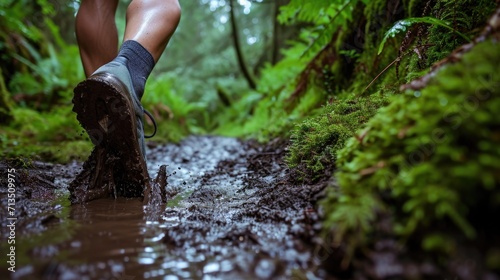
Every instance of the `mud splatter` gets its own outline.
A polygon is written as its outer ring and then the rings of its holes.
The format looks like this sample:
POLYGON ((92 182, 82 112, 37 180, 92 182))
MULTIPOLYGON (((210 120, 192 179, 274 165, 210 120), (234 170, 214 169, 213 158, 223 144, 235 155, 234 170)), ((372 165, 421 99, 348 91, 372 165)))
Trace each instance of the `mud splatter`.
POLYGON ((119 156, 100 146, 96 146, 87 160, 83 165, 83 169, 69 185, 70 199, 73 204, 82 203, 101 198, 134 197, 145 197, 145 204, 166 202, 165 194, 166 180, 166 171, 165 166, 159 170, 157 177, 153 180, 149 180, 149 175, 144 177, 139 180, 135 180, 127 176, 129 170, 133 169, 130 163, 123 162, 119 156))

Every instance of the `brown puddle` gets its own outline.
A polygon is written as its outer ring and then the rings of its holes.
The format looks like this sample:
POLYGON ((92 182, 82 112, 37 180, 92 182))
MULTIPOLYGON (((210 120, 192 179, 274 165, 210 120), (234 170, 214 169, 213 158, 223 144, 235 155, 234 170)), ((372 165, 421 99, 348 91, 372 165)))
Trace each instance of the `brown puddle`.
MULTIPOLYGON (((162 221, 148 220, 148 212, 140 199, 122 198, 114 199, 110 198, 91 201, 84 205, 72 205, 68 218, 73 233, 70 239, 57 244, 42 244, 31 250, 31 259, 35 262, 20 269, 17 273, 10 275, 14 279, 87 279, 151 279, 164 279, 161 277, 177 275, 183 278, 191 278, 196 276, 196 272, 203 269, 203 264, 193 266, 195 262, 176 261, 176 257, 170 255, 167 247, 162 241, 169 226, 177 225, 177 221, 162 221)), ((55 224, 51 233, 57 232, 61 226, 55 224)))
POLYGON ((156 259, 161 255, 168 254, 166 246, 160 242, 164 235, 163 230, 167 225, 161 225, 156 221, 147 221, 144 214, 142 200, 136 199, 117 198, 119 199, 103 199, 92 201, 85 205, 76 205, 72 206, 70 218, 77 221, 80 225, 71 242, 60 248, 69 252, 67 258, 72 259, 79 259, 84 260, 89 270, 88 274, 92 277, 111 277, 128 274, 148 278, 147 275, 156 274, 165 275, 166 273, 156 259))

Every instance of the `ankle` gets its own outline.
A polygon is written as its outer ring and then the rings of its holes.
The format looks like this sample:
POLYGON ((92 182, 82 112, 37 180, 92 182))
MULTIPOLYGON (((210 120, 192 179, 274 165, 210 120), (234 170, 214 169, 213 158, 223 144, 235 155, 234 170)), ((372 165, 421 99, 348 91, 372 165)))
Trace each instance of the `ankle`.
POLYGON ((117 57, 113 60, 125 65, 129 71, 132 79, 134 90, 139 100, 142 98, 147 78, 148 78, 155 64, 154 58, 141 44, 136 41, 128 40, 123 43, 117 57))

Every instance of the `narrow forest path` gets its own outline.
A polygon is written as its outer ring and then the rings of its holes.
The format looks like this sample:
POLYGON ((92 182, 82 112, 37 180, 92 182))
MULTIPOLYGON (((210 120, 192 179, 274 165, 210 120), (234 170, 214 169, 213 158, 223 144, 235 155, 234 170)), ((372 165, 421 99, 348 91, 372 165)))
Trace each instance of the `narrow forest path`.
MULTIPOLYGON (((147 209, 139 199, 100 199, 81 205, 69 206, 67 186, 81 168, 81 163, 76 162, 62 166, 35 162, 33 169, 24 171, 25 180, 19 180, 19 189, 23 194, 20 201, 18 267, 13 279, 139 279, 306 279, 323 278, 318 267, 323 256, 319 247, 311 244, 320 226, 314 204, 326 184, 306 186, 293 182, 283 159, 285 146, 278 142, 263 146, 230 138, 206 136, 190 136, 178 145, 171 144, 151 146, 148 151, 148 169, 153 177, 161 165, 167 164, 168 180, 167 190, 168 202, 165 208, 147 209), (45 182, 45 186, 36 185, 45 182)), ((2 198, 2 208, 6 200, 2 198)))

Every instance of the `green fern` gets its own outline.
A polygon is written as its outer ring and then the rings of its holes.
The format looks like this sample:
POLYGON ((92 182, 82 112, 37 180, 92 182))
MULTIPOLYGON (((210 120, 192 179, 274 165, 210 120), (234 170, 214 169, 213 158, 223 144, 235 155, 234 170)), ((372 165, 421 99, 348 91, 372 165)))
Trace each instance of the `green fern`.
MULTIPOLYGON (((299 0, 292 0, 289 4, 281 8, 281 12, 277 19, 284 24, 289 24, 297 22, 302 22, 311 23, 315 26, 310 34, 309 45, 302 55, 304 57, 311 57, 331 41, 334 34, 343 27, 346 27, 348 23, 352 20, 352 13, 355 7, 361 0, 315 1, 299 0)), ((363 4, 369 1, 363 0, 363 4)))
POLYGON ((22 44, 26 47, 34 61, 33 62, 23 56, 16 54, 12 54, 13 57, 28 67, 30 71, 25 73, 19 72, 14 75, 9 85, 13 93, 26 93, 30 94, 43 93, 47 95, 53 94, 61 90, 69 89, 83 78, 83 70, 79 58, 77 46, 67 46, 57 53, 53 45, 49 43, 47 45, 48 57, 44 57, 25 40, 21 40, 22 44))
POLYGON ((284 6, 280 8, 280 13, 277 19, 283 24, 288 24, 293 23, 299 21, 314 23, 321 19, 321 16, 324 15, 326 10, 332 5, 336 5, 338 1, 319 1, 297 0, 292 0, 289 4, 284 6))
POLYGON ((379 44, 378 54, 379 56, 382 52, 388 39, 394 37, 398 34, 407 31, 409 27, 415 24, 424 23, 440 26, 448 29, 452 31, 467 41, 471 41, 467 36, 451 27, 449 22, 432 17, 416 17, 414 18, 408 18, 397 22, 386 32, 380 45, 379 44))

